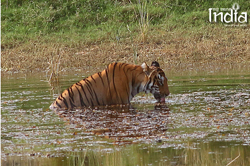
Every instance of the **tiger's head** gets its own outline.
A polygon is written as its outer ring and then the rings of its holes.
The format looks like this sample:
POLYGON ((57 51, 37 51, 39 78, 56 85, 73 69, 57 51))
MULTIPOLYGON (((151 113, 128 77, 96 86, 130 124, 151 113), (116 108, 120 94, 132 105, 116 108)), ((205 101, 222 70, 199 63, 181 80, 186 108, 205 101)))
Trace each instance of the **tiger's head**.
POLYGON ((155 61, 153 61, 150 67, 145 63, 144 62, 141 66, 146 74, 147 78, 148 78, 146 83, 144 87, 144 91, 147 93, 152 93, 157 101, 158 102, 164 103, 165 101, 165 97, 169 95, 169 90, 167 81, 168 81, 167 77, 166 77, 164 72, 160 67, 159 63, 155 61))

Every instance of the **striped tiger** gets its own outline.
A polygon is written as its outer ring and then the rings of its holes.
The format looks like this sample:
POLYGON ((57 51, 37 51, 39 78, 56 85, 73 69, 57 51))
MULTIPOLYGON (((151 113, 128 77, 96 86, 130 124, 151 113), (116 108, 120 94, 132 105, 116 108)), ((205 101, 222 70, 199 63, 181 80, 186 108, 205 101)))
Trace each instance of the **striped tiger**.
POLYGON ((52 109, 61 108, 68 109, 76 107, 101 106, 123 104, 129 104, 133 97, 140 92, 152 93, 158 102, 165 102, 165 97, 169 95, 169 90, 166 76, 165 75, 158 62, 154 61, 150 67, 144 62, 141 66, 123 63, 113 63, 108 65, 106 69, 101 72, 96 73, 74 84, 63 92, 52 104, 50 107, 52 109))

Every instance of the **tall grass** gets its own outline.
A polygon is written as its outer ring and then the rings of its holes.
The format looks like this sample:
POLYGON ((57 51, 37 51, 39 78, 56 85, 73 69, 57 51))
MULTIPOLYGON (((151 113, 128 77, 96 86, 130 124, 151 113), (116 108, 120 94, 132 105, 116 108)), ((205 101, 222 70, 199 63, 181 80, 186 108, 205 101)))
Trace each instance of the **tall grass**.
POLYGON ((57 51, 58 53, 57 55, 53 55, 53 53, 51 54, 51 58, 49 62, 48 61, 49 67, 47 69, 46 73, 47 79, 48 77, 48 82, 58 82, 59 77, 60 67, 61 54, 59 52, 59 50, 57 51))
POLYGON ((145 42, 147 39, 147 35, 149 28, 149 15, 147 5, 147 1, 142 1, 142 2, 139 0, 138 9, 140 17, 139 21, 139 25, 142 39, 142 42, 145 42))
POLYGON ((129 25, 127 25, 127 30, 129 31, 130 35, 130 40, 133 51, 133 55, 134 63, 137 64, 137 57, 138 59, 137 54, 137 45, 134 41, 132 35, 132 33, 129 27, 129 25))

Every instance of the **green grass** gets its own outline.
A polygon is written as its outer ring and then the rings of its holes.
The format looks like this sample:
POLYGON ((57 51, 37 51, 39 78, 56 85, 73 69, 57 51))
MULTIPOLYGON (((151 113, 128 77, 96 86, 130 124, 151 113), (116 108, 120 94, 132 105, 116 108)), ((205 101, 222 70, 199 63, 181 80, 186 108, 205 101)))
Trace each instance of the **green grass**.
MULTIPOLYGON (((213 7, 231 7, 234 1, 228 1, 224 0, 220 1, 213 1, 197 0, 193 1, 183 0, 171 0, 165 1, 161 0, 157 1, 151 0, 147 1, 139 0, 130 1, 122 0, 91 0, 79 1, 75 0, 71 1, 62 0, 50 1, 32 1, 20 0, 16 1, 12 0, 3 0, 1 5, 2 9, 2 46, 11 46, 39 38, 39 39, 50 40, 69 42, 72 40, 79 42, 95 42, 101 40, 117 40, 120 38, 129 36, 129 33, 127 32, 126 25, 130 26, 133 33, 140 35, 139 29, 141 20, 140 13, 143 12, 147 15, 150 27, 164 26, 168 29, 172 29, 177 27, 182 29, 185 28, 205 26, 208 21, 208 8, 213 7)), ((250 2, 246 1, 240 0, 241 11, 250 11, 250 2)), ((150 28, 146 33, 149 33, 150 28)))

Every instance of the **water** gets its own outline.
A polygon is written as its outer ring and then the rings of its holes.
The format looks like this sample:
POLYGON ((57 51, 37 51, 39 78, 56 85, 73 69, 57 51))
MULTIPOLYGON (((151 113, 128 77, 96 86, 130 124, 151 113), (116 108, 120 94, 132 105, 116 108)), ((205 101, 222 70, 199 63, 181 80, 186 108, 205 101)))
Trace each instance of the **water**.
POLYGON ((74 74, 70 73, 61 75, 60 82, 51 86, 46 80, 45 74, 25 75, 16 74, 12 75, 2 75, 1 92, 1 165, 44 165, 48 166, 63 165, 135 165, 223 165, 233 162, 229 165, 250 165, 250 72, 235 71, 214 73, 203 72, 192 74, 184 74, 168 73, 170 94, 165 105, 157 105, 151 95, 141 94, 135 97, 132 103, 134 108, 111 108, 79 109, 68 112, 54 112, 48 109, 59 93, 72 84, 89 75, 74 74))

